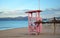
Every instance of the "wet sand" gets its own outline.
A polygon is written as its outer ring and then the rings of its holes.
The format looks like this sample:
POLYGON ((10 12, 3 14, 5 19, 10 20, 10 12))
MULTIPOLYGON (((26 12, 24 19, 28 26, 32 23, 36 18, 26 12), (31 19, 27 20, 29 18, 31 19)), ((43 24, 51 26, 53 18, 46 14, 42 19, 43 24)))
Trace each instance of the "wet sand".
POLYGON ((0 38, 60 38, 60 25, 59 27, 60 24, 57 25, 59 26, 56 26, 56 31, 55 36, 53 32, 54 32, 53 29, 53 24, 48 24, 49 26, 46 26, 47 24, 42 24, 45 25, 45 26, 43 26, 42 33, 41 31, 40 35, 29 35, 28 33, 28 29, 26 28, 19 28, 6 30, 0 31, 0 38))

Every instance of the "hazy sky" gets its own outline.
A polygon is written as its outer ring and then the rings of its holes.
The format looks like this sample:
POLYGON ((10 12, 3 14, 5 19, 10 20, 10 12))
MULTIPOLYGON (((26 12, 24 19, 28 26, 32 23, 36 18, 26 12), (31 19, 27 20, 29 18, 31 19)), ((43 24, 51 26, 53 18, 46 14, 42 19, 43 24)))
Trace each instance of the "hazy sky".
MULTIPOLYGON (((0 17, 11 17, 24 16, 27 14, 23 13, 22 12, 21 10, 32 10, 39 9, 39 5, 38 4, 39 0, 0 0, 0 17)), ((42 10, 51 9, 55 9, 60 8, 60 0, 40 0, 40 9, 42 10)), ((44 15, 44 13, 42 14, 44 15)), ((43 16, 43 17, 44 17, 45 16, 43 16)))

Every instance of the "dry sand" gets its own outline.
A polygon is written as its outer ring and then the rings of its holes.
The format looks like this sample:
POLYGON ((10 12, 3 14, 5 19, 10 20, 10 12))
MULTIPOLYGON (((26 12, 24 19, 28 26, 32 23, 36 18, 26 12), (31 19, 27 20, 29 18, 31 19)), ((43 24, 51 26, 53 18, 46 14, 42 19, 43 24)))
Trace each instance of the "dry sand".
MULTIPOLYGON (((59 25, 60 25, 59 23, 57 27, 56 25, 57 30, 56 28, 56 34, 54 36, 53 31, 53 27, 51 23, 50 25, 52 26, 43 26, 42 33, 41 31, 40 35, 29 35, 28 33, 28 29, 26 28, 19 28, 6 30, 0 31, 0 38, 60 38, 60 29, 59 25)), ((45 23, 45 25, 46 25, 46 24, 45 23)))

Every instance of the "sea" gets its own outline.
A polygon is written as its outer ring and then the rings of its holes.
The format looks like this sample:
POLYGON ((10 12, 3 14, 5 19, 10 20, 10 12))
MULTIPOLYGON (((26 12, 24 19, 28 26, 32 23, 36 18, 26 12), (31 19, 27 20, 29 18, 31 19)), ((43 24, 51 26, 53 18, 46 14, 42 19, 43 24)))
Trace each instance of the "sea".
POLYGON ((0 30, 5 30, 17 28, 21 28, 28 27, 28 21, 0 21, 0 30))
MULTIPOLYGON (((6 30, 18 28, 23 28, 28 27, 28 21, 0 21, 0 30, 6 30)), ((44 27, 48 27, 47 26, 51 27, 53 24, 52 25, 50 24, 43 24, 44 27)), ((56 24, 57 25, 60 29, 60 24, 56 24)))

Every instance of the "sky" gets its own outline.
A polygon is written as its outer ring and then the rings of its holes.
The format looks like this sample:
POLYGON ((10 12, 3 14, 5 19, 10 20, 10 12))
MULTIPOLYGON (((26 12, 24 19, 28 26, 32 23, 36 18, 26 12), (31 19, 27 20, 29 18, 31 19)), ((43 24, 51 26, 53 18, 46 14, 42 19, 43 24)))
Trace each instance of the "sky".
MULTIPOLYGON (((60 10, 59 7, 60 9, 60 0, 40 0, 40 2, 39 4, 39 0, 0 0, 0 18, 9 17, 15 17, 22 16, 26 16, 28 14, 23 13, 27 10, 38 10, 40 6, 40 10, 44 11, 49 10, 50 10, 54 11, 55 14, 53 15, 51 15, 51 17, 55 15, 56 15, 56 13, 57 12, 53 10, 57 10, 59 9, 60 10)), ((53 14, 52 13, 48 13, 44 12, 46 13, 41 13, 41 16, 44 17, 45 17, 45 14, 47 18, 49 14, 53 14)), ((60 11, 58 11, 57 11, 58 13, 57 14, 59 14, 60 14, 59 12, 60 12, 60 11)), ((50 12, 52 11, 48 11, 50 12)))

